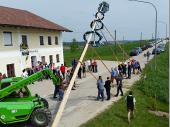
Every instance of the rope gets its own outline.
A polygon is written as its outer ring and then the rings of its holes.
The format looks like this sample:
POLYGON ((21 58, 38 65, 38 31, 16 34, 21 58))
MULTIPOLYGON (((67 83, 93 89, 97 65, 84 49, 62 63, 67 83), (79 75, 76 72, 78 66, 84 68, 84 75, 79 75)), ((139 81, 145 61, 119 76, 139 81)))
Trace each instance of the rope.
MULTIPOLYGON (((123 48, 119 45, 121 44, 118 44, 119 47, 123 53, 123 55, 124 53, 129 60, 130 60, 129 55, 123 50, 125 49, 121 49, 123 48)), ((104 26, 105 30, 109 33, 110 37, 114 40, 114 37, 105 25, 104 26)), ((126 59, 126 58, 125 57, 125 59, 126 59)), ((124 60, 123 59, 123 61, 124 61, 124 60)))
POLYGON ((108 71, 110 74, 111 72, 107 66, 106 65, 98 54, 96 50, 93 48, 92 48, 94 52, 100 60, 105 67, 108 71))
MULTIPOLYGON (((119 65, 120 63, 116 55, 114 55, 114 50, 113 52, 112 46, 109 46, 109 47, 112 52, 112 56, 114 61, 114 56, 118 62, 119 65)), ((100 31, 106 42, 108 42, 103 32, 102 31, 101 29, 100 31)), ((99 27, 98 23, 96 23, 98 27, 99 27)))

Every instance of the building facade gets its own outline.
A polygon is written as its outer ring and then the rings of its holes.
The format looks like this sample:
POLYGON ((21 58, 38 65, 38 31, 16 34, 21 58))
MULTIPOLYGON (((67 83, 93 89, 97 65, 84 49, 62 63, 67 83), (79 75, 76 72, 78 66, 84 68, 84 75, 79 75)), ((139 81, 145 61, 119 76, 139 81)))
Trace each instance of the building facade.
POLYGON ((63 31, 70 32, 72 31, 68 30, 68 29, 51 22, 27 11, 16 9, 4 7, 0 7, 0 12, 2 12, 0 15, 0 64, 1 62, 0 69, 1 74, 5 74, 9 77, 17 76, 21 76, 23 68, 29 68, 34 67, 38 65, 38 61, 42 62, 44 64, 55 63, 56 66, 59 66, 64 63, 63 52, 63 46, 62 33, 63 31), (6 19, 4 19, 4 16, 6 16, 6 19))

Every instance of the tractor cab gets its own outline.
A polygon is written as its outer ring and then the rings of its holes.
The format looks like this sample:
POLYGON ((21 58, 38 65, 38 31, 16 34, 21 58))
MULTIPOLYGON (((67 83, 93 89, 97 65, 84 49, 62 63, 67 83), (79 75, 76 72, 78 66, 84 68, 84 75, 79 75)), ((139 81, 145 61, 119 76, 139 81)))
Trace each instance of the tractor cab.
MULTIPOLYGON (((27 87, 27 86, 24 87, 13 92, 4 98, 20 98, 29 97, 30 96, 30 92, 28 88, 27 87)), ((11 78, 6 78, 1 80, 0 85, 0 90, 4 89, 12 85, 13 85, 24 78, 20 77, 13 77, 11 78)))

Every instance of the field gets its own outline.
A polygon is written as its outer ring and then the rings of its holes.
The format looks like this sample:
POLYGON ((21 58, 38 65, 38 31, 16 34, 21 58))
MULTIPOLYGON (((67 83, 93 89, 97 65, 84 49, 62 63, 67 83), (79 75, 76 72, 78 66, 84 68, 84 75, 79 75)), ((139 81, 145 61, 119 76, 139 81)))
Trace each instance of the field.
MULTIPOLYGON (((138 46, 143 45, 147 43, 149 41, 145 41, 139 42, 139 41, 137 42, 131 42, 123 44, 119 44, 119 47, 117 44, 116 46, 113 44, 106 45, 98 47, 89 47, 89 48, 86 54, 85 59, 93 59, 93 58, 97 59, 108 60, 120 61, 125 60, 129 58, 129 53, 131 49, 135 47, 140 47, 138 46), (124 53, 123 54, 123 49, 126 52, 124 53), (99 55, 100 57, 100 58, 98 57, 99 55), (122 51, 121 49, 122 47, 122 51)), ((83 48, 80 48, 75 51, 76 52, 71 52, 69 48, 65 48, 64 51, 64 59, 67 66, 70 66, 71 64, 72 59, 74 58, 79 59, 80 56, 83 50, 83 48)))
POLYGON ((138 81, 136 82, 132 88, 132 90, 137 101, 136 106, 135 115, 136 113, 135 117, 130 124, 128 124, 127 117, 127 112, 126 107, 125 98, 123 98, 119 101, 115 103, 105 111, 83 125, 80 127, 168 127, 168 118, 163 117, 159 117, 149 113, 148 111, 149 109, 162 111, 169 112, 168 89, 169 89, 168 82, 168 70, 169 54, 168 47, 167 45, 166 52, 156 56, 157 69, 155 71, 154 64, 154 59, 152 59, 143 71, 142 78, 138 81))

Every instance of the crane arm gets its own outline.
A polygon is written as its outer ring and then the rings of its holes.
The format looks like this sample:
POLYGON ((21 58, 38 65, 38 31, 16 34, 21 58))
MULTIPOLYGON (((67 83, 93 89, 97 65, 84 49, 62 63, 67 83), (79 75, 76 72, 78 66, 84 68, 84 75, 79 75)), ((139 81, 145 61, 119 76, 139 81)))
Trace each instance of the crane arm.
POLYGON ((1 99, 9 95, 15 91, 20 89, 26 86, 31 84, 36 81, 37 81, 42 78, 46 75, 50 76, 50 78, 54 81, 52 82, 56 85, 59 85, 61 81, 61 79, 53 74, 52 71, 48 70, 50 69, 47 69, 43 70, 39 72, 35 73, 32 75, 28 77, 22 79, 17 82, 13 83, 10 85, 6 87, 5 88, 0 90, 0 99, 1 99))

